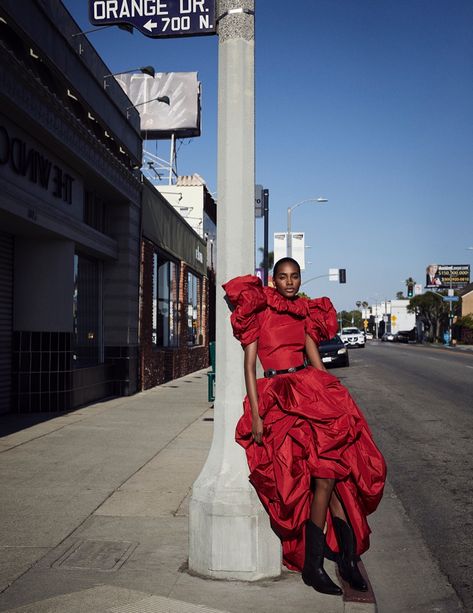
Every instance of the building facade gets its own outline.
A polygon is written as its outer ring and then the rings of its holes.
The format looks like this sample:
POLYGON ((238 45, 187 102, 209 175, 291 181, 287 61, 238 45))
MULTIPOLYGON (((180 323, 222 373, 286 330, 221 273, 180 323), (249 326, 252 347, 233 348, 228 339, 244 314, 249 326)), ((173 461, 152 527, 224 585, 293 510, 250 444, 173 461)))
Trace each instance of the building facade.
POLYGON ((216 290, 217 246, 217 203, 209 191, 203 178, 195 172, 194 175, 178 176, 175 185, 157 185, 156 188, 198 235, 206 241, 207 271, 209 299, 209 314, 208 321, 210 342, 215 340, 215 312, 216 290))
POLYGON ((104 77, 109 71, 62 4, 54 0, 31 0, 26 6, 13 0, 3 0, 0 11, 0 411, 28 412, 66 410, 109 395, 134 393, 139 387, 138 317, 140 250, 141 180, 135 169, 141 164, 142 145, 137 112, 125 112, 130 102, 116 82, 104 88, 104 77))
POLYGON ((146 389, 208 366, 209 362, 209 326, 209 284, 207 274, 206 243, 158 192, 153 185, 145 181, 143 190, 140 303, 140 335, 141 389, 146 389))
MULTIPOLYGON (((3 0, 0 7, 0 413, 66 411, 110 396, 129 395, 209 365, 209 294, 216 285, 207 261, 209 245, 202 228, 197 233, 141 174, 142 138, 138 112, 59 0, 30 0, 26 6, 14 0, 3 0)), ((215 234, 215 202, 201 205, 206 227, 215 234)), ((200 187, 205 199, 211 199, 204 185, 200 187)))

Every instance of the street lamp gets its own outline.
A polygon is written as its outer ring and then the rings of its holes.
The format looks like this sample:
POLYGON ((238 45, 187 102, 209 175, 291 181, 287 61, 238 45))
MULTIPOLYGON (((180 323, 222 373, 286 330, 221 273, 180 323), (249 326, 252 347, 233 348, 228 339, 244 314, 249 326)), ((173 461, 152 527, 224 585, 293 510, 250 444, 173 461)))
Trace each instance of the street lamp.
POLYGON ((107 79, 111 77, 117 76, 122 74, 126 74, 136 72, 140 72, 153 78, 155 77, 155 70, 153 66, 147 65, 149 66, 145 66, 129 70, 104 75, 103 80, 103 85, 105 90, 108 86, 107 79))
POLYGON ((169 97, 165 95, 166 96, 159 96, 151 99, 144 102, 139 103, 135 105, 132 105, 126 108, 127 118, 129 118, 129 113, 132 108, 136 108, 143 105, 148 104, 155 101, 160 102, 166 104, 170 107, 170 99, 169 97))
POLYGON ((322 204, 328 202, 328 199, 321 197, 315 198, 306 199, 297 203, 293 205, 287 209, 287 256, 292 258, 292 236, 291 231, 292 211, 303 204, 311 202, 313 203, 322 204))

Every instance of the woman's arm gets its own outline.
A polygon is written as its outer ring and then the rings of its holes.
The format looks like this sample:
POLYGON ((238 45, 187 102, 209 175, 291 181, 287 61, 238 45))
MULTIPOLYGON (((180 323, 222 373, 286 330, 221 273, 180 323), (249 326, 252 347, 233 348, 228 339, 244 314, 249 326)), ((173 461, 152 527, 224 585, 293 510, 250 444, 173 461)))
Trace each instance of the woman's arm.
POLYGON ((252 431, 253 437, 256 443, 260 444, 262 440, 263 430, 263 422, 259 414, 258 403, 258 397, 256 379, 256 368, 257 346, 257 340, 244 347, 244 371, 246 388, 248 399, 250 403, 252 414, 252 431))
POLYGON ((317 345, 314 341, 310 336, 306 334, 305 349, 306 354, 309 361, 312 366, 320 370, 326 370, 326 369, 320 357, 317 345))

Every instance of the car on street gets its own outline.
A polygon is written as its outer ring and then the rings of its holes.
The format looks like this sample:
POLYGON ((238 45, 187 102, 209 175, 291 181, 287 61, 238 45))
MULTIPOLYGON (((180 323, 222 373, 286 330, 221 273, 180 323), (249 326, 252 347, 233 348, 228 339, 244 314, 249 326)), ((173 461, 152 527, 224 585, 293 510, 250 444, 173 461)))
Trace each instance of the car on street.
POLYGON ((373 338, 373 333, 368 331, 367 331, 363 334, 365 334, 365 340, 373 340, 374 336, 373 338))
POLYGON ((338 335, 329 340, 321 342, 319 346, 319 352, 323 363, 327 366, 336 366, 349 367, 349 358, 348 351, 340 337, 338 335))
POLYGON ((344 327, 341 332, 340 337, 342 341, 346 347, 356 347, 365 348, 365 338, 364 333, 355 327, 344 327))
POLYGON ((384 342, 395 342, 396 340, 396 335, 393 333, 384 333, 382 336, 381 340, 384 342))

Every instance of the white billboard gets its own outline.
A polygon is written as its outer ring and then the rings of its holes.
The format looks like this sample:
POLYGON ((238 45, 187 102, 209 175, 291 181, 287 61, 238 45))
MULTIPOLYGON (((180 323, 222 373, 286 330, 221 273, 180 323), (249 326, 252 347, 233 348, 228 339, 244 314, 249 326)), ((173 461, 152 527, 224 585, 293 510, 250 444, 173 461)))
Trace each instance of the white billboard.
POLYGON ((163 139, 170 138, 173 133, 178 138, 186 138, 200 136, 200 83, 196 72, 170 72, 168 73, 156 73, 154 77, 142 73, 134 74, 120 74, 115 77, 118 82, 140 114, 141 131, 143 139, 163 139), (165 97, 169 98, 169 104, 156 99, 165 97))
MULTIPOLYGON (((291 232, 292 240, 292 257, 299 263, 301 270, 305 270, 305 234, 302 232, 291 232)), ((280 232, 278 233, 274 233, 274 260, 275 264, 281 258, 287 257, 287 232, 280 232)))
POLYGON ((292 238, 292 257, 299 263, 301 270, 305 270, 305 232, 291 232, 292 238))
POLYGON ((287 253, 287 233, 283 232, 274 233, 274 263, 275 263, 282 258, 286 257, 287 253))

